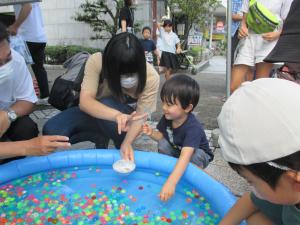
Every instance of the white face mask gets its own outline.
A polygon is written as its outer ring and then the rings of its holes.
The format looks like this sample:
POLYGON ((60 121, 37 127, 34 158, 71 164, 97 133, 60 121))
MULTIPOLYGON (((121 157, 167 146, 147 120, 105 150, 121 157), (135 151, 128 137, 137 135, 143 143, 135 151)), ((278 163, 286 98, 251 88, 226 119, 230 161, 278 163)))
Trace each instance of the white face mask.
POLYGON ((2 66, 0 66, 0 84, 4 83, 9 77, 13 72, 13 61, 11 60, 2 66))
POLYGON ((133 88, 133 87, 137 86, 138 82, 138 76, 139 75, 135 74, 131 76, 123 75, 121 75, 120 80, 121 87, 129 89, 129 88, 133 88))

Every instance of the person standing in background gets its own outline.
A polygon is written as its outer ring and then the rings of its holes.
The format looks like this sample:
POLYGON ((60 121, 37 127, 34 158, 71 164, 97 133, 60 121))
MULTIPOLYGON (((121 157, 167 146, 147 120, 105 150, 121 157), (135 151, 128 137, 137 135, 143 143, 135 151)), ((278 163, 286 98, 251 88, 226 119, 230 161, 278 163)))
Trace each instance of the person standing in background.
POLYGON ((119 17, 119 27, 121 30, 121 32, 125 32, 134 33, 133 26, 134 28, 134 12, 132 8, 131 8, 133 4, 133 0, 124 0, 124 7, 121 9, 119 17))
POLYGON ((47 73, 44 67, 45 53, 45 49, 47 40, 44 28, 43 20, 40 5, 39 3, 26 3, 14 5, 15 17, 16 17, 15 21, 12 25, 7 28, 11 35, 20 34, 26 42, 33 59, 34 63, 32 66, 32 69, 36 78, 37 79, 40 91, 40 98, 37 104, 47 104, 48 100, 49 94, 48 80, 47 73))
POLYGON ((243 18, 243 14, 241 10, 242 8, 242 4, 243 4, 242 0, 232 0, 232 30, 231 34, 232 40, 231 59, 231 63, 233 66, 234 60, 235 51, 239 42, 238 34, 238 30, 240 25, 243 18))

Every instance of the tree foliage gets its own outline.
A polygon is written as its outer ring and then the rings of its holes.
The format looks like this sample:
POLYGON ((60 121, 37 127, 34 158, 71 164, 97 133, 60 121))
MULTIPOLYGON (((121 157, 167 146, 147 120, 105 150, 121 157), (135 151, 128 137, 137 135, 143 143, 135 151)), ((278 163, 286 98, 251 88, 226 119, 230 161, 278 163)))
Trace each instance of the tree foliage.
POLYGON ((74 19, 78 21, 86 23, 90 25, 94 32, 94 34, 91 38, 92 40, 106 38, 109 36, 114 36, 118 29, 118 19, 120 11, 124 4, 124 0, 87 0, 80 5, 81 12, 76 12, 74 19))
POLYGON ((167 0, 170 7, 172 13, 175 17, 179 17, 184 18, 185 27, 184 31, 184 35, 183 39, 187 41, 189 32, 194 24, 198 24, 200 27, 204 27, 205 21, 209 19, 209 16, 214 9, 219 5, 219 0, 167 0))

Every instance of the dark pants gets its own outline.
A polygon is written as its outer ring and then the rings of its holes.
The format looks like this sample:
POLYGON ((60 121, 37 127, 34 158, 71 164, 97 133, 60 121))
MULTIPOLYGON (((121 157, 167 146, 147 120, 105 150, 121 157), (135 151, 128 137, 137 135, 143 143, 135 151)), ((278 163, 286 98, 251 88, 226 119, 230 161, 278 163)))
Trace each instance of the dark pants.
POLYGON ((235 51, 238 45, 239 41, 238 34, 238 30, 237 30, 232 38, 232 42, 231 57, 231 65, 235 64, 234 63, 235 57, 234 58, 235 54, 235 51))
MULTIPOLYGON (((39 131, 38 130, 37 124, 28 116, 24 116, 19 118, 11 124, 9 128, 0 140, 1 141, 17 141, 28 140, 38 136, 39 131)), ((0 164, 6 163, 13 160, 19 159, 25 157, 12 157, 14 158, 4 159, 0 159, 0 164)))
POLYGON ((49 91, 47 73, 44 67, 45 55, 45 51, 46 43, 41 43, 27 42, 28 47, 33 59, 34 64, 31 66, 37 80, 39 86, 40 92, 40 98, 45 98, 49 96, 49 91))
MULTIPOLYGON (((125 137, 126 133, 118 134, 117 130, 117 126, 116 122, 99 119, 93 117, 80 110, 79 107, 73 107, 63 111, 57 115, 51 118, 45 125, 43 129, 43 134, 48 135, 64 135, 70 137, 70 143, 73 144, 84 141, 89 141, 94 142, 97 148, 107 148, 109 139, 112 139, 116 148, 119 148, 123 141, 125 137)), ((133 112, 132 108, 126 104, 120 102, 112 97, 108 97, 100 100, 100 102, 123 113, 129 114, 133 112)))

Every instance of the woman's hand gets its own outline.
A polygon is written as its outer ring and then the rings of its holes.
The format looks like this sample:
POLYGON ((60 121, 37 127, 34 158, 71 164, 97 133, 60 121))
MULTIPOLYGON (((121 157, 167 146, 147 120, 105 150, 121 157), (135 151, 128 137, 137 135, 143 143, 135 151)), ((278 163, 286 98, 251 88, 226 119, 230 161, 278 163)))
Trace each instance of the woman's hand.
POLYGON ((174 195, 176 186, 174 183, 168 180, 167 180, 163 186, 160 192, 159 196, 162 201, 167 201, 174 195))
POLYGON ((149 124, 145 123, 144 123, 142 127, 142 133, 147 135, 150 136, 153 134, 153 130, 151 126, 149 124))
POLYGON ((120 148, 121 154, 122 159, 133 161, 134 161, 134 152, 131 144, 127 143, 125 143, 123 142, 120 148))
POLYGON ((137 114, 136 111, 135 111, 130 114, 130 115, 123 113, 120 112, 120 113, 116 115, 115 120, 117 124, 118 128, 118 134, 121 134, 123 132, 127 132, 129 128, 131 122, 134 121, 140 120, 144 121, 147 116, 147 114, 135 115, 137 114))
POLYGON ((281 31, 272 31, 274 32, 270 32, 262 34, 262 38, 267 41, 273 41, 278 39, 281 33, 281 31))

